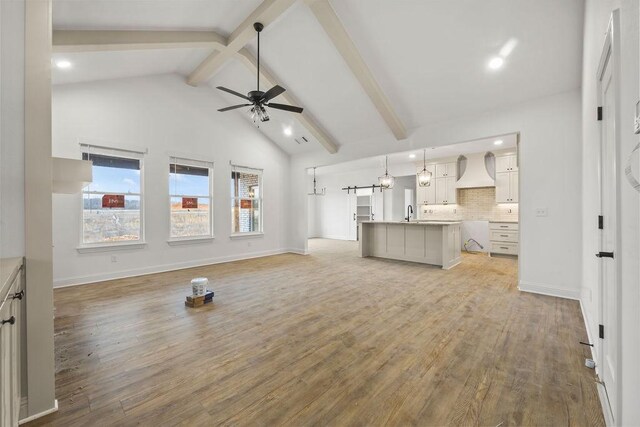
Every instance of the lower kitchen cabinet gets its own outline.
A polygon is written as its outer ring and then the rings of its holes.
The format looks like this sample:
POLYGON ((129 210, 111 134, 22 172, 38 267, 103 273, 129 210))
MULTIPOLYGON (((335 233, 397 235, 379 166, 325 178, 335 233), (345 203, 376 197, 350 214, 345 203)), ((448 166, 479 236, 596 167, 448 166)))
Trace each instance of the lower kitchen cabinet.
POLYGON ((517 256, 519 252, 519 226, 517 222, 489 222, 490 240, 490 254, 514 255, 517 256))

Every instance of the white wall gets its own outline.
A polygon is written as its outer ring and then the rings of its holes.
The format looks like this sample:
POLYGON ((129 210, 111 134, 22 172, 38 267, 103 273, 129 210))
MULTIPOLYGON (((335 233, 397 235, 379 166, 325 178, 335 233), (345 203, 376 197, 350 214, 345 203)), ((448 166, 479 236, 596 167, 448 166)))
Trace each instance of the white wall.
POLYGON ((54 286, 96 281, 131 275, 282 252, 287 250, 286 228, 289 216, 289 156, 262 135, 246 120, 236 114, 216 112, 225 103, 208 87, 195 88, 185 84, 183 77, 176 75, 157 76, 55 86, 53 92, 53 156, 80 158, 78 139, 85 138, 122 147, 126 145, 149 148, 145 160, 145 228, 147 247, 143 249, 79 254, 76 249, 80 240, 81 195, 54 195, 54 286), (168 152, 181 152, 199 158, 214 160, 214 228, 216 238, 214 242, 176 246, 167 245, 169 220, 168 199, 168 152), (230 239, 231 219, 229 180, 230 176, 229 160, 241 165, 263 168, 264 206, 264 237, 230 239), (112 256, 117 257, 117 262, 110 261, 112 256))
MULTIPOLYGON (((383 174, 385 169, 381 168, 357 170, 339 173, 317 175, 318 188, 326 187, 326 195, 322 197, 314 197, 315 212, 308 215, 308 228, 313 231, 313 237, 347 240, 349 239, 348 228, 348 219, 351 214, 349 210, 347 192, 340 189, 350 186, 370 186, 378 183, 378 177, 383 174)), ((388 221, 393 212, 395 194, 400 194, 401 201, 395 203, 401 211, 404 200, 404 187, 403 180, 399 179, 398 189, 384 190, 384 219, 388 221)), ((389 172, 393 175, 406 175, 415 171, 415 166, 412 162, 396 165, 390 165, 389 172)), ((378 188, 376 195, 380 194, 378 188)), ((308 182, 313 178, 307 178, 308 182)))
POLYGON ((0 129, 0 257, 25 256, 24 232, 24 99, 24 1, 0 1, 0 129))
POLYGON ((637 362, 640 351, 640 259, 640 217, 639 196, 625 180, 623 168, 629 154, 639 140, 632 132, 634 106, 639 97, 638 64, 639 57, 638 0, 587 0, 585 14, 585 32, 583 62, 583 129, 584 143, 582 164, 583 168, 583 231, 584 235, 582 284, 581 301, 592 340, 597 340, 599 299, 597 262, 594 255, 598 250, 598 234, 596 228, 596 218, 599 213, 597 172, 598 168, 599 128, 595 115, 598 102, 596 73, 603 46, 604 38, 613 9, 620 8, 621 20, 621 126, 621 142, 617 160, 619 177, 619 210, 620 240, 615 252, 620 268, 619 284, 621 293, 621 308, 620 312, 621 326, 621 364, 618 375, 621 385, 620 406, 614 409, 616 425, 640 425, 640 369, 637 362))
MULTIPOLYGON (((581 284, 582 258, 581 254, 582 230, 580 210, 582 204, 581 177, 581 100, 580 90, 571 91, 513 106, 508 109, 486 113, 482 115, 415 129, 408 140, 399 142, 383 135, 376 139, 351 143, 340 148, 337 154, 296 155, 292 159, 292 195, 295 206, 306 190, 300 183, 305 168, 317 164, 335 164, 359 158, 424 147, 446 145, 496 135, 521 131, 520 203, 521 238, 520 243, 520 286, 525 289, 574 298, 579 298, 581 284), (548 209, 548 217, 537 217, 534 212, 540 206, 548 209)), ((306 251, 306 214, 301 221, 293 220, 290 237, 292 247, 306 251)))
POLYGON ((418 208, 416 205, 416 174, 405 176, 397 176, 395 182, 394 187, 391 191, 391 202, 392 204, 390 217, 385 217, 385 220, 396 221, 403 221, 407 214, 407 205, 405 202, 405 190, 409 189, 413 191, 413 202, 412 206, 413 210, 412 218, 414 219, 418 218, 418 208))

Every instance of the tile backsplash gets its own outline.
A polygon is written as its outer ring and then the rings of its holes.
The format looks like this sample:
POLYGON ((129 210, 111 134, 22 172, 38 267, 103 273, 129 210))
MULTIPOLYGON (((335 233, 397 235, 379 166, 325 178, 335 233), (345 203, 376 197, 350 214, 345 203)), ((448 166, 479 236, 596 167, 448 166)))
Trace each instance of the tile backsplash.
POLYGON ((457 199, 458 203, 454 205, 419 205, 420 219, 434 219, 479 220, 508 221, 518 221, 518 204, 497 204, 495 201, 495 187, 485 187, 483 188, 466 188, 457 190, 457 199))

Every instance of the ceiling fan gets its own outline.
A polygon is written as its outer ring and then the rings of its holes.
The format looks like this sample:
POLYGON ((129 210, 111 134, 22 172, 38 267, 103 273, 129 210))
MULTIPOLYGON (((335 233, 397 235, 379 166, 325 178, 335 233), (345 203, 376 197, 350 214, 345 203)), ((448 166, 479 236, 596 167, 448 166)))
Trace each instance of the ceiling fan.
POLYGON ((248 92, 246 96, 233 90, 220 86, 216 88, 242 98, 250 102, 245 104, 235 105, 217 110, 223 112, 249 106, 251 106, 250 112, 254 122, 258 119, 263 122, 269 121, 269 116, 266 107, 288 111, 302 114, 303 108, 284 104, 272 103, 268 101, 276 97, 286 90, 282 87, 277 85, 265 92, 260 91, 260 33, 264 27, 262 23, 256 22, 253 26, 257 33, 257 90, 248 92))

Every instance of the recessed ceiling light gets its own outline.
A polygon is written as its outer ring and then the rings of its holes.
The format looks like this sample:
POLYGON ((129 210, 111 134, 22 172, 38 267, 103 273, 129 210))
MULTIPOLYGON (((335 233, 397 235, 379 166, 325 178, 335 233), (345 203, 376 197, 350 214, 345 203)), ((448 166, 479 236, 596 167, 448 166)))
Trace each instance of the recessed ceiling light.
POLYGON ((504 59, 500 57, 495 57, 491 59, 488 64, 489 68, 496 70, 502 67, 504 63, 504 59))
POLYGON ((499 145, 503 144, 503 140, 496 140, 495 142, 494 140, 494 145, 499 145))
POLYGON ((68 69, 72 67, 72 65, 70 61, 66 60, 57 60, 55 63, 56 67, 60 69, 68 69))
POLYGON ((416 155, 414 154, 410 154, 409 157, 410 158, 412 159, 416 157, 416 155))
POLYGON ((287 127, 283 129, 285 130, 283 131, 286 136, 290 136, 292 135, 292 131, 291 127, 287 127))

